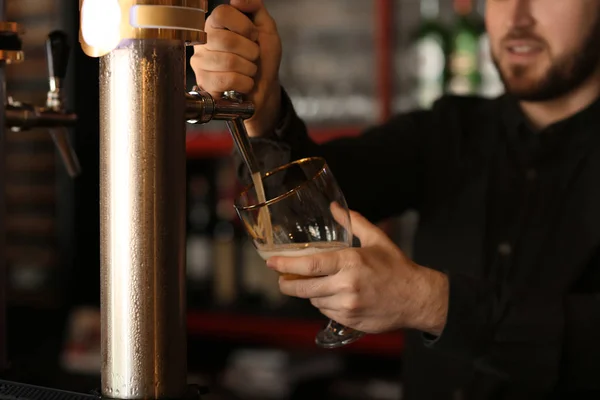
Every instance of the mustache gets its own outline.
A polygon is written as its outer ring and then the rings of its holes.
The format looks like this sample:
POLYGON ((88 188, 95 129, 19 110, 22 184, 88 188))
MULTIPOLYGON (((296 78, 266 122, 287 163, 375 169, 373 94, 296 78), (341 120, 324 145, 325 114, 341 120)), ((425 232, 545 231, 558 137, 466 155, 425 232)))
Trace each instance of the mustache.
POLYGON ((543 38, 528 30, 516 29, 512 30, 502 38, 502 44, 512 40, 529 40, 537 42, 545 46, 547 42, 543 38))

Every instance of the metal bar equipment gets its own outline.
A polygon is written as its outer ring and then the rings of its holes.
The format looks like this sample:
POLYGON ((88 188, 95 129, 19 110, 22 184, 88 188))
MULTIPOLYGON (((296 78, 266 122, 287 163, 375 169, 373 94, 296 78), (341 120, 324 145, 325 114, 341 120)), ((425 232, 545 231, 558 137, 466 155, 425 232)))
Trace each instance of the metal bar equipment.
POLYGON ((66 111, 61 90, 62 86, 60 82, 65 76, 69 53, 65 34, 58 31, 50 33, 46 45, 48 52, 48 64, 54 72, 49 75, 50 89, 48 93, 48 103, 43 106, 37 106, 16 101, 7 96, 6 83, 6 64, 21 63, 24 58, 20 36, 22 29, 18 24, 6 21, 6 0, 0 0, 0 138, 0 372, 8 369, 6 314, 8 271, 6 237, 6 218, 7 214, 6 189, 7 170, 6 159, 6 136, 9 129, 16 132, 25 131, 34 127, 54 127, 60 136, 60 140, 56 142, 62 155, 73 161, 73 167, 70 171, 72 176, 76 176, 79 172, 77 160, 66 136, 67 132, 65 128, 72 125, 76 122, 76 115, 66 111))
POLYGON ((130 39, 100 60, 100 149, 101 285, 103 365, 102 376, 102 393, 107 397, 128 399, 143 398, 182 398, 186 388, 185 263, 185 181, 186 177, 184 76, 185 50, 183 41, 163 39, 130 39))
MULTIPOLYGON (((184 268, 185 252, 185 181, 186 177, 185 122, 202 124, 214 120, 236 121, 230 125, 237 147, 249 146, 243 121, 254 114, 254 106, 229 91, 220 100, 199 89, 185 94, 185 45, 207 43, 204 28, 207 0, 80 0, 81 19, 79 40, 85 53, 93 57, 100 57, 100 123, 101 291, 102 345, 101 396, 115 399, 198 399, 199 392, 189 391, 186 382, 186 320, 184 268)), ((55 31, 50 34, 47 43, 50 88, 45 106, 37 106, 16 101, 6 95, 4 65, 23 60, 18 24, 3 21, 6 0, 0 0, 0 98, 6 104, 0 113, 0 284, 0 370, 6 366, 5 321, 5 286, 6 261, 4 220, 5 214, 5 146, 6 128, 19 132, 35 127, 48 127, 69 174, 76 177, 80 167, 64 129, 76 123, 78 117, 65 109, 63 83, 69 51, 65 33, 55 31)), ((11 397, 21 386, 5 383, 0 386, 0 398, 11 397)), ((49 390, 41 388, 36 393, 29 391, 32 398, 55 397, 49 390)), ((248 149, 240 148, 241 155, 248 154, 248 149)))
POLYGON ((85 53, 100 58, 100 193, 101 241, 102 395, 114 399, 182 399, 187 391, 185 276, 185 187, 186 177, 185 122, 204 123, 214 119, 246 119, 254 114, 252 104, 227 98, 215 100, 208 93, 200 91, 185 93, 185 45, 206 43, 204 28, 207 0, 82 0, 80 4, 81 18, 80 42, 85 53), (99 23, 99 14, 106 18, 99 23))

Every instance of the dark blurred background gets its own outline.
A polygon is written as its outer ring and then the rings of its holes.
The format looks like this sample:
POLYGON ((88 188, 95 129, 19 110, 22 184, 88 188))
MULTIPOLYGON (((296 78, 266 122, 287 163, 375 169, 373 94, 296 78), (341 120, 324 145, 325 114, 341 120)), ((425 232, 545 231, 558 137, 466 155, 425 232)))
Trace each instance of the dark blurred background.
MULTIPOLYGON (((84 173, 71 181, 58 159, 50 136, 43 130, 8 134, 8 224, 9 348, 12 367, 6 378, 28 383, 86 392, 99 387, 99 255, 98 60, 83 55, 78 42, 78 0, 8 0, 8 20, 24 24, 25 63, 8 67, 8 93, 16 99, 43 105, 48 87, 44 42, 49 32, 57 28, 69 32, 72 49, 67 82, 69 105, 80 117, 72 136, 84 173)), ((187 265, 189 324, 189 380, 210 386, 214 399, 288 399, 299 398, 358 399, 401 399, 402 333, 370 336, 338 352, 316 349, 312 338, 326 320, 306 302, 286 299, 278 293, 276 280, 246 239, 232 208, 232 199, 239 187, 230 162, 231 140, 222 123, 188 127, 188 222, 187 265)), ((485 50, 485 37, 481 18, 482 2, 423 0, 264 0, 278 23, 284 46, 281 78, 299 113, 308 122, 312 136, 321 142, 339 136, 359 134, 365 126, 386 120, 391 114, 418 106, 427 107, 442 91, 494 95, 502 90, 485 50), (460 4, 471 4, 471 12, 457 14, 460 4), (453 40, 460 35, 471 39, 465 43, 453 40)), ((404 250, 410 254, 413 231, 419 215, 410 212, 382 225, 404 250)), ((193 72, 188 68, 188 88, 194 84, 193 72)), ((211 10, 220 2, 210 1, 211 10)))

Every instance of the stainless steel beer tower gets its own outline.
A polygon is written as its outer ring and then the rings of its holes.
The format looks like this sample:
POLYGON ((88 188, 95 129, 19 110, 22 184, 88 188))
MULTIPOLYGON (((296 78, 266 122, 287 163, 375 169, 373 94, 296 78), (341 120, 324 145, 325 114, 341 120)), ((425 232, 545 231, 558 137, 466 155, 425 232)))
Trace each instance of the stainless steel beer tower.
POLYGON ((185 242, 186 122, 204 123, 214 119, 249 118, 253 112, 252 104, 228 99, 213 99, 208 93, 198 90, 185 94, 185 45, 206 43, 205 22, 207 0, 101 0, 102 6, 121 11, 103 24, 103 37, 118 37, 113 43, 103 43, 89 31, 100 16, 91 13, 93 0, 82 0, 80 41, 86 54, 100 58, 100 164, 102 371, 102 396, 119 399, 175 399, 184 397, 186 389, 186 368, 185 242))
POLYGON ((186 177, 184 72, 185 66, 184 41, 161 39, 129 39, 100 60, 100 175, 102 350, 103 355, 102 394, 112 398, 137 399, 182 398, 186 388, 185 249, 185 181, 186 177))

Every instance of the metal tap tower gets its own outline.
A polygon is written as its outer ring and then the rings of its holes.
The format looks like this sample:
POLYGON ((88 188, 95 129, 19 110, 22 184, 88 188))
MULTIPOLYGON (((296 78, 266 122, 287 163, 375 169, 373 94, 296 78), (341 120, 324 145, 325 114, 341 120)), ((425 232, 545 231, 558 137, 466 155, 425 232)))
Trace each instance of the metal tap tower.
POLYGON ((162 39, 132 39, 102 58, 100 64, 100 176, 102 351, 103 355, 102 392, 107 397, 128 399, 145 398, 182 398, 186 389, 185 246, 185 182, 186 176, 184 76, 185 62, 184 42, 178 40, 162 39))
MULTIPOLYGON (((243 121, 253 115, 255 107, 230 90, 217 100, 199 88, 185 94, 186 45, 207 43, 204 28, 207 0, 80 0, 81 26, 79 38, 82 48, 87 55, 100 58, 100 141, 101 291, 102 345, 101 396, 114 399, 173 400, 199 396, 187 386, 185 278, 185 242, 186 122, 202 124, 214 120, 225 120, 237 146, 245 160, 253 163, 247 150, 248 140, 243 121)), ((4 22, 6 0, 0 0, 0 99, 5 104, 0 110, 0 370, 6 368, 5 307, 5 173, 5 130, 23 131, 35 127, 48 127, 70 176, 79 174, 79 163, 69 143, 66 128, 75 124, 77 116, 67 111, 62 89, 69 51, 65 33, 50 32, 47 43, 50 88, 45 106, 36 106, 16 101, 6 95, 4 68, 6 64, 23 61, 18 24, 4 22)), ((3 381, 0 385, 0 398, 22 397, 21 386, 3 381)), ((31 400, 60 396, 50 389, 29 389, 31 400)), ((90 399, 96 396, 69 394, 69 398, 90 399)))
MULTIPOLYGON (((198 90, 185 94, 186 45, 207 43, 204 28, 207 0, 82 0, 80 4, 81 18, 80 42, 87 55, 100 58, 100 164, 102 371, 102 395, 114 399, 176 399, 184 397, 187 387, 185 277, 185 243, 186 121, 204 123, 214 119, 239 120, 253 116, 253 104, 230 98, 214 99, 207 93, 198 90), (106 19, 98 24, 99 13, 104 13, 106 19), (95 24, 103 30, 100 36, 94 30, 95 24)), ((247 137, 237 129, 233 134, 236 141, 247 137)))

